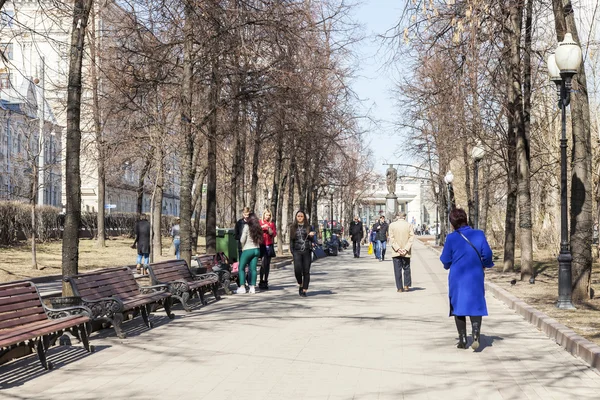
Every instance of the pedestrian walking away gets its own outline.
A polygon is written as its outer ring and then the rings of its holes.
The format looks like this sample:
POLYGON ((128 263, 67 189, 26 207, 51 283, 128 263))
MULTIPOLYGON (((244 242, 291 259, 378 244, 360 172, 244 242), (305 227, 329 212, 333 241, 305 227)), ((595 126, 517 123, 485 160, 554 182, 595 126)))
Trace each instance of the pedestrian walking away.
POLYGON ((375 257, 377 260, 377 254, 376 247, 377 245, 376 240, 376 236, 377 232, 372 229, 371 230, 369 234, 369 239, 371 246, 373 250, 372 255, 373 253, 375 257))
POLYGON ((310 280, 310 270, 312 258, 312 246, 315 236, 315 232, 312 226, 309 225, 308 220, 305 213, 300 210, 295 215, 294 221, 290 227, 290 250, 293 256, 295 277, 299 286, 299 295, 306 298, 310 280))
POLYGON ((268 281, 270 269, 271 258, 275 256, 274 245, 274 239, 276 236, 276 227, 272 219, 272 213, 268 210, 263 211, 263 217, 260 223, 263 234, 263 242, 261 245, 261 252, 262 262, 260 270, 260 277, 259 288, 262 289, 268 290, 268 281))
POLYGON ((358 216, 355 216, 353 221, 350 225, 350 234, 353 245, 353 253, 355 258, 360 258, 360 252, 361 242, 364 234, 363 225, 358 216))
POLYGON ((397 215, 397 219, 389 227, 389 240, 392 251, 392 258, 397 292, 409 292, 412 283, 410 264, 411 250, 414 238, 414 228, 406 220, 406 213, 401 212, 397 215))
POLYGON ((240 242, 242 246, 242 253, 240 257, 238 273, 240 281, 240 286, 237 290, 236 294, 242 294, 246 293, 245 283, 246 279, 244 272, 246 266, 249 266, 249 293, 254 294, 257 277, 257 272, 256 270, 260 253, 260 248, 263 238, 263 232, 258 219, 254 213, 250 213, 246 219, 246 222, 243 227, 240 242))
POLYGON ((150 224, 145 214, 140 214, 140 219, 135 223, 134 231, 136 236, 132 248, 137 248, 137 254, 138 252, 136 267, 137 272, 144 274, 146 273, 147 265, 149 264, 150 244, 150 224))
POLYGON ((457 347, 463 349, 467 348, 466 315, 470 319, 472 327, 472 348, 476 351, 479 347, 482 317, 488 315, 484 286, 485 268, 490 268, 494 266, 492 259, 492 252, 484 234, 481 230, 472 229, 468 226, 466 212, 462 209, 456 208, 451 211, 449 219, 454 231, 447 236, 440 259, 445 269, 449 269, 448 284, 449 290, 450 316, 454 316, 459 338, 457 347))
POLYGON ((173 244, 175 248, 175 253, 176 259, 180 260, 180 227, 179 222, 180 224, 180 218, 176 218, 175 220, 175 224, 172 226, 171 231, 171 235, 173 239, 173 244))
POLYGON ((385 257, 387 240, 388 234, 388 229, 389 227, 383 215, 379 217, 379 221, 374 225, 372 230, 376 232, 375 238, 376 244, 375 253, 376 251, 376 256, 379 261, 384 261, 385 257))

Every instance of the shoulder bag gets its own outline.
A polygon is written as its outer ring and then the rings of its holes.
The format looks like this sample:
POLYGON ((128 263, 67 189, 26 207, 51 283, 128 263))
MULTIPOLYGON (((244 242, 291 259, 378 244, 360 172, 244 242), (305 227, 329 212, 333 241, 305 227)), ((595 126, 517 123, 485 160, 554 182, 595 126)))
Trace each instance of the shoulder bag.
POLYGON ((457 231, 466 242, 474 249, 478 256, 478 258, 479 258, 483 268, 485 268, 483 258, 480 253, 477 249, 472 243, 465 235, 460 232, 457 231))

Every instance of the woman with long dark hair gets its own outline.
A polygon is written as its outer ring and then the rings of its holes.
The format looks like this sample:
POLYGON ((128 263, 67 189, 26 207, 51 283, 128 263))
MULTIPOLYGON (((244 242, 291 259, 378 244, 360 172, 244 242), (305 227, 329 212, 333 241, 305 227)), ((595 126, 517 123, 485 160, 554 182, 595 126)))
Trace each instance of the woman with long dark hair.
POLYGON ((483 231, 472 229, 468 226, 466 212, 462 209, 456 208, 451 211, 449 219, 454 231, 447 236, 440 259, 446 270, 450 270, 448 280, 450 308, 450 316, 454 316, 459 338, 458 348, 467 349, 467 339, 466 316, 470 319, 472 327, 472 347, 475 351, 479 346, 480 333, 482 317, 488 315, 485 298, 484 281, 484 269, 493 267, 492 252, 483 231))
POLYGON ((242 252, 239 263, 239 274, 240 286, 235 293, 242 294, 246 293, 245 283, 246 277, 244 272, 246 266, 249 266, 249 293, 255 293, 255 288, 257 277, 257 273, 256 269, 260 252, 260 248, 263 238, 263 232, 258 219, 254 213, 250 213, 243 228, 240 240, 240 243, 242 247, 242 252))
POLYGON ((290 227, 290 250, 293 254, 294 268, 295 275, 299 286, 299 295, 303 297, 307 297, 307 292, 310 280, 310 270, 312 258, 312 245, 315 235, 315 231, 310 225, 304 212, 300 209, 295 216, 294 221, 290 227))

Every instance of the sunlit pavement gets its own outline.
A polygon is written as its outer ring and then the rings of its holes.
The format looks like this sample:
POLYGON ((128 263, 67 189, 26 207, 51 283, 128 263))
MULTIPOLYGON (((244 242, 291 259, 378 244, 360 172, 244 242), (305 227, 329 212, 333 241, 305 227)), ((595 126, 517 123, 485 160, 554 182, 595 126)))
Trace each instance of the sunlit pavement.
POLYGON ((224 296, 223 300, 187 313, 175 306, 176 319, 169 321, 159 309, 154 316, 155 327, 151 330, 143 328, 140 317, 124 325, 129 338, 118 340, 111 329, 92 334, 92 342, 98 350, 90 355, 77 346, 49 351, 56 370, 45 372, 34 355, 0 367, 0 398, 5 399, 212 399, 588 399, 600 399, 600 375, 580 360, 570 355, 498 300, 488 295, 489 316, 483 320, 482 345, 478 351, 457 349, 454 321, 448 317, 447 276, 434 252, 417 242, 412 261, 413 289, 408 293, 396 293, 391 261, 378 262, 364 250, 361 259, 353 259, 351 250, 344 251, 337 257, 329 257, 313 263, 311 284, 308 298, 299 297, 291 265, 272 272, 269 291, 255 294, 224 296))

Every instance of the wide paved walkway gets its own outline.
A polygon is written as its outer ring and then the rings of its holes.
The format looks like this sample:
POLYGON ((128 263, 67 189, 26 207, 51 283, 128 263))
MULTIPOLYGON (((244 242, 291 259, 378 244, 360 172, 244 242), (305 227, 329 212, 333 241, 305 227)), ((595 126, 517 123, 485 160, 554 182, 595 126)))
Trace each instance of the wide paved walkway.
POLYGON ((412 263, 414 290, 409 293, 396 293, 391 261, 378 262, 366 254, 357 261, 350 251, 313 263, 310 297, 299 298, 291 266, 275 271, 271 278, 272 291, 253 295, 234 295, 188 314, 176 307, 177 318, 170 322, 159 312, 155 316, 156 327, 150 331, 140 326, 141 319, 127 323, 128 339, 118 340, 110 330, 91 337, 98 350, 90 356, 77 346, 51 354, 57 369, 49 372, 42 371, 35 356, 0 367, 0 399, 7 399, 212 399, 470 399, 600 399, 600 374, 566 352, 493 297, 488 296, 489 317, 484 319, 482 345, 479 352, 455 349, 456 335, 453 319, 447 317, 446 273, 432 251, 417 243, 412 263))

